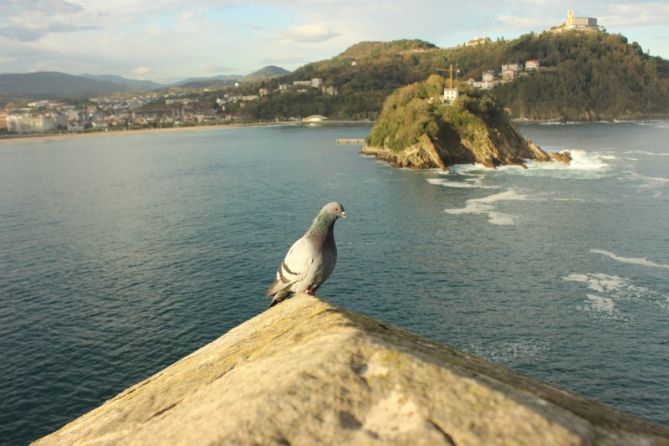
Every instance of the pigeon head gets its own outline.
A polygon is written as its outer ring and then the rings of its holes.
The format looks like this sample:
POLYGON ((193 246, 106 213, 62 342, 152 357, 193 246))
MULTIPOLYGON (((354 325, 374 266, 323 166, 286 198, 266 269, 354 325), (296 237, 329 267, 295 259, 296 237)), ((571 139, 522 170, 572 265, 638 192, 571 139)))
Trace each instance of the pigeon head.
POLYGON ((337 202, 329 202, 322 208, 321 213, 330 216, 335 218, 333 219, 339 218, 337 217, 347 218, 347 215, 342 204, 337 202))

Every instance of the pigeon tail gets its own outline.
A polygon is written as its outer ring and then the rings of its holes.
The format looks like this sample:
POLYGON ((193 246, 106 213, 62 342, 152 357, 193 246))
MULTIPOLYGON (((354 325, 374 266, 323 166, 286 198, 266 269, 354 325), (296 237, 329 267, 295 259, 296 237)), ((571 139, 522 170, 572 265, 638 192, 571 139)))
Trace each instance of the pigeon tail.
POLYGON ((274 295, 273 299, 270 304, 268 308, 270 308, 287 299, 291 297, 295 294, 287 290, 282 290, 274 295))

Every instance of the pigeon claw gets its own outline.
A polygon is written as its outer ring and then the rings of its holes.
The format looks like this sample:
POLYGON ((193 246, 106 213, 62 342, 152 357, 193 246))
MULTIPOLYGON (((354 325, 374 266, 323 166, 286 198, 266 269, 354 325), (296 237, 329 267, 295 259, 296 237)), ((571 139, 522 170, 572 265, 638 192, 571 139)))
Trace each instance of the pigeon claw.
POLYGON ((310 288, 309 288, 304 291, 305 293, 306 294, 312 296, 314 295, 314 290, 310 288))

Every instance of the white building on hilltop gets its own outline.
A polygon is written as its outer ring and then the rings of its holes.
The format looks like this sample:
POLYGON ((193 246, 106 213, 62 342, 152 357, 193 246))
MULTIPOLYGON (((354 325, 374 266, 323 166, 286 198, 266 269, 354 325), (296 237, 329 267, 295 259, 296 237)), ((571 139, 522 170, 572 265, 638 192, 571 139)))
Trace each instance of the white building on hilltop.
POLYGON ((576 30, 577 31, 587 31, 585 32, 599 31, 600 29, 597 23, 597 18, 589 17, 575 17, 573 10, 567 10, 567 20, 556 28, 551 29, 551 31, 557 33, 576 30))
POLYGON ((451 103, 456 100, 459 96, 459 92, 457 88, 444 88, 443 97, 443 102, 447 103, 451 103))

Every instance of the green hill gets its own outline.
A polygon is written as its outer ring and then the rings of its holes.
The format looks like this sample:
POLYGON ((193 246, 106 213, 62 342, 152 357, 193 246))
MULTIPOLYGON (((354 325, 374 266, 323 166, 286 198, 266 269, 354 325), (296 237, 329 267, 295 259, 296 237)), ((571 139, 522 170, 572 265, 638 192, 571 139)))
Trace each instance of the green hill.
POLYGON ((421 40, 405 40, 390 42, 362 42, 351 47, 334 58, 305 65, 281 80, 271 81, 269 85, 276 87, 279 82, 316 78, 324 79, 322 84, 337 87, 339 96, 327 97, 315 92, 299 95, 286 94, 270 99, 247 111, 250 117, 271 119, 277 116, 320 114, 341 118, 376 118, 386 96, 399 87, 420 81, 453 63, 459 69, 458 80, 479 79, 485 70, 500 71, 500 65, 537 59, 543 69, 495 88, 493 92, 515 118, 584 120, 638 118, 666 115, 669 108, 669 61, 646 54, 637 43, 629 43, 624 36, 598 32, 593 33, 571 32, 556 34, 545 32, 540 34, 529 34, 513 40, 492 42, 478 46, 460 46, 442 49, 421 40))
POLYGON ((572 32, 561 35, 528 35, 517 40, 506 50, 519 60, 534 58, 550 69, 498 87, 494 91, 497 96, 512 112, 513 116, 534 119, 558 118, 572 120, 632 119, 665 115, 669 112, 669 61, 645 54, 637 43, 629 44, 623 36, 602 33, 586 34, 572 32))
POLYGON ((275 66, 269 65, 271 66, 266 66, 254 72, 249 74, 244 77, 244 81, 249 82, 257 82, 271 79, 283 76, 290 74, 291 72, 281 67, 275 66))

